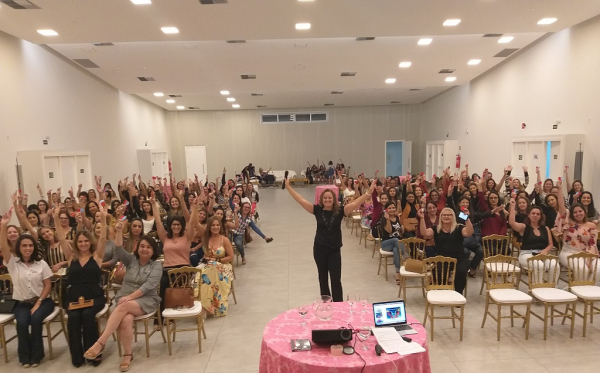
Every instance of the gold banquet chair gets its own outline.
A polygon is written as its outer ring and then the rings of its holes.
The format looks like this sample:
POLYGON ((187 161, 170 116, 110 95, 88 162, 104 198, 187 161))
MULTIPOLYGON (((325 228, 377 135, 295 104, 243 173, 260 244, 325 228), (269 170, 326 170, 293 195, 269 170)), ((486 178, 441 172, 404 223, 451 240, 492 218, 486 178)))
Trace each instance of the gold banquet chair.
POLYGON ((581 252, 567 256, 569 289, 574 294, 584 303, 584 314, 575 313, 583 319, 583 337, 586 337, 588 315, 592 324, 593 322, 593 314, 600 314, 600 308, 594 306, 595 302, 600 302, 600 287, 596 285, 597 281, 598 255, 590 253, 581 252))

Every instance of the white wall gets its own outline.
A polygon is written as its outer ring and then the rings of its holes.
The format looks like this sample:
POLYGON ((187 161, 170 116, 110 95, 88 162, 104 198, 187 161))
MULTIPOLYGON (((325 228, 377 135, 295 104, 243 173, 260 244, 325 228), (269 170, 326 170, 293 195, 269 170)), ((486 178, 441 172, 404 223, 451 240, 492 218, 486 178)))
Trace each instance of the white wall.
POLYGON ((458 139, 464 163, 469 163, 470 171, 480 173, 486 166, 498 177, 503 168, 511 162, 511 139, 519 137, 573 134, 585 134, 583 181, 586 189, 600 191, 600 150, 597 145, 600 134, 600 45, 598 39, 600 32, 600 17, 596 17, 574 27, 550 35, 500 66, 484 74, 469 84, 452 89, 430 100, 423 104, 421 135, 422 141, 444 139, 449 132, 449 139, 458 139), (556 131, 551 128, 558 119, 562 122, 556 131), (521 129, 521 123, 526 123, 526 129, 521 129))
MULTIPOLYGON (((228 176, 232 176, 234 171, 238 172, 251 161, 256 167, 277 170, 289 169, 299 173, 308 166, 307 162, 316 163, 318 159, 326 164, 330 159, 335 165, 341 158, 346 166, 351 166, 352 170, 371 174, 380 169, 380 176, 384 173, 385 155, 385 140, 418 140, 419 132, 418 126, 420 106, 394 106, 349 107, 283 110, 269 111, 252 110, 171 112, 167 114, 171 142, 173 169, 175 176, 181 179, 185 174, 185 157, 184 146, 189 145, 205 145, 207 149, 208 174, 211 179, 220 176, 223 167, 227 168, 228 176), (329 112, 329 122, 322 123, 260 124, 260 114, 264 113, 307 112, 329 112)), ((419 148, 416 143, 413 147, 413 154, 417 154, 419 148)))
MULTIPOLYGON (((72 62, 43 46, 30 43, 0 32, 0 160, 0 211, 5 211, 10 203, 10 195, 17 187, 15 160, 17 151, 34 150, 82 150, 91 152, 93 174, 103 175, 102 179, 116 184, 120 178, 138 171, 136 149, 146 147, 168 149, 168 135, 164 110, 136 97, 124 93, 105 83, 72 62), (49 145, 43 145, 43 139, 50 136, 49 145)), ((29 193, 35 186, 28 185, 25 190, 29 193)), ((34 196, 30 196, 30 200, 35 200, 34 196)), ((148 178, 152 175, 141 175, 148 178)))

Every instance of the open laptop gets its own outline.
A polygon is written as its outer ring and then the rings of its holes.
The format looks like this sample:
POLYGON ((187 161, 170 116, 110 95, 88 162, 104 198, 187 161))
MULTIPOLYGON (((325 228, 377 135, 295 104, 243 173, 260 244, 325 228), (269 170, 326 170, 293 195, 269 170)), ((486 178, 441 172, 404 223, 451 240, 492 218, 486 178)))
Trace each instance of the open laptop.
POLYGON ((373 311, 375 327, 392 327, 396 329, 401 336, 403 335, 418 334, 407 322, 407 318, 404 300, 397 300, 399 301, 394 301, 373 303, 373 311))

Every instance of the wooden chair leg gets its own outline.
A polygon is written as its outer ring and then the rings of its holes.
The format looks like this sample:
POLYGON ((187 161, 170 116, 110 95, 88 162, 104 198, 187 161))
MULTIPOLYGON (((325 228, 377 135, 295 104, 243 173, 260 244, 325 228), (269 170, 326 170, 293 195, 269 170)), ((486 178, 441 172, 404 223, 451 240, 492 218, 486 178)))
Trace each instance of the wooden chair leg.
POLYGON ((424 328, 425 328, 428 316, 428 311, 429 303, 427 302, 426 301, 425 314, 423 321, 423 324, 422 324, 424 328))
POLYGON ((489 304, 489 294, 487 294, 486 297, 486 301, 484 314, 482 323, 481 328, 484 328, 486 320, 488 314, 489 304))
POLYGON ((171 343, 172 345, 171 338, 171 330, 170 319, 168 318, 167 317, 166 322, 167 336, 167 340, 169 355, 170 357, 172 354, 172 348, 171 343))
POLYGON ((570 338, 573 338, 575 322, 576 309, 576 305, 577 301, 576 301, 571 304, 572 311, 571 318, 571 323, 570 338))
POLYGON ((6 338, 5 333, 4 325, 0 325, 0 342, 2 346, 3 350, 4 358, 5 363, 8 363, 7 346, 6 338))
POLYGON ((232 279, 231 286, 231 293, 233 296, 234 302, 237 306, 237 299, 236 299, 233 280, 232 279))
POLYGON ((387 283, 388 275, 388 257, 385 257, 385 279, 387 283))
POLYGON ((502 305, 498 304, 498 308, 497 323, 497 341, 500 341, 501 319, 502 320, 501 310, 501 306, 502 305))
POLYGON ((202 337, 203 319, 203 315, 201 314, 199 314, 197 318, 197 327, 198 339, 199 353, 203 352, 202 351, 202 337))
POLYGON ((434 339, 434 318, 435 320, 434 312, 435 306, 433 305, 431 305, 431 340, 432 342, 434 339))
POLYGON ((460 341, 464 340, 463 339, 464 320, 464 305, 461 306, 460 324, 460 341))
MULTIPOLYGON (((584 301, 584 305, 583 322, 583 337, 586 337, 587 326, 588 310, 588 303, 585 299, 584 301)), ((591 311, 593 312, 593 307, 591 311)))
POLYGON ((380 253, 379 260, 379 262, 377 275, 380 275, 381 266, 382 264, 383 257, 380 253))
POLYGON ((48 343, 49 357, 50 360, 53 360, 54 357, 53 352, 52 341, 52 337, 50 325, 50 322, 46 322, 47 334, 48 343))
POLYGON ((546 304, 544 304, 544 309, 545 307, 544 314, 544 340, 548 339, 547 338, 547 330, 548 312, 548 307, 550 307, 546 304))
POLYGON ((525 334, 526 340, 528 340, 529 332, 530 314, 531 303, 527 304, 525 323, 526 327, 525 334))

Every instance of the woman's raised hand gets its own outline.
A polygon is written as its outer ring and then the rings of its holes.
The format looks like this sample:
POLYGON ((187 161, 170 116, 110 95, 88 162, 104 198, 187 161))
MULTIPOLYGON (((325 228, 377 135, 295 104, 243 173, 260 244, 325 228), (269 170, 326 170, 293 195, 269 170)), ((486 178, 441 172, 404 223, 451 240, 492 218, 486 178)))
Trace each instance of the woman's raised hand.
POLYGON ((13 208, 11 207, 6 213, 2 215, 1 223, 2 225, 6 225, 10 222, 12 215, 13 208))
POLYGON ((375 181, 373 182, 372 182, 369 188, 369 193, 371 194, 375 191, 377 184, 377 182, 375 181))
POLYGON ((120 221, 115 224, 115 230, 118 231, 122 231, 124 227, 123 222, 120 221))
POLYGON ((418 209, 417 212, 417 216, 421 219, 425 218, 424 217, 424 214, 423 209, 418 209))

